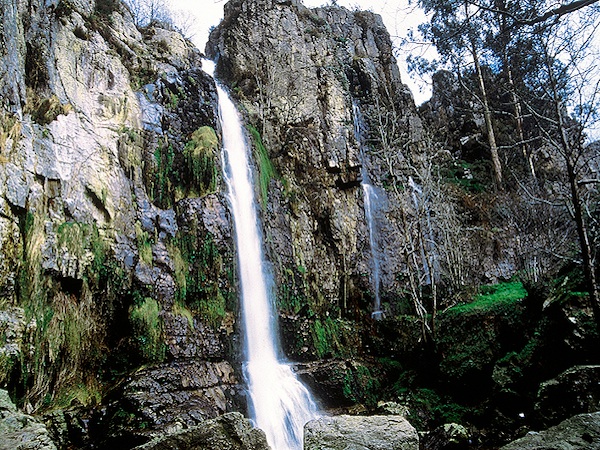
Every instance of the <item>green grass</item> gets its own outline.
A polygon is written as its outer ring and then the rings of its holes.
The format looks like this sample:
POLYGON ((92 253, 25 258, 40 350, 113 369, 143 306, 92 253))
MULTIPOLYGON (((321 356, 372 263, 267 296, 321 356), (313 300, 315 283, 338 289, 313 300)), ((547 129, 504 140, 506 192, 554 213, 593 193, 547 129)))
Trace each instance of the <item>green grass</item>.
POLYGON ((162 337, 163 322, 160 314, 161 310, 160 306, 156 300, 147 296, 140 302, 132 307, 130 311, 130 319, 134 332, 135 339, 139 349, 144 359, 150 362, 160 362, 164 360, 166 349, 162 337))
POLYGON ((199 128, 193 133, 189 142, 185 145, 183 153, 185 159, 189 177, 187 189, 189 195, 203 196, 209 193, 215 192, 218 179, 218 167, 216 162, 218 146, 219 142, 214 129, 208 126, 204 126, 199 128))
POLYGON ((448 310, 448 312, 459 313, 464 313, 488 310, 497 306, 513 303, 526 297, 527 292, 520 281, 512 281, 492 285, 488 285, 480 287, 480 293, 473 302, 467 304, 456 306, 448 310))
POLYGON ((270 181, 275 178, 277 178, 277 173, 269 157, 268 152, 262 141, 259 131, 252 126, 247 126, 253 138, 255 146, 259 172, 259 183, 261 199, 261 203, 264 209, 265 208, 268 200, 268 192, 270 181))

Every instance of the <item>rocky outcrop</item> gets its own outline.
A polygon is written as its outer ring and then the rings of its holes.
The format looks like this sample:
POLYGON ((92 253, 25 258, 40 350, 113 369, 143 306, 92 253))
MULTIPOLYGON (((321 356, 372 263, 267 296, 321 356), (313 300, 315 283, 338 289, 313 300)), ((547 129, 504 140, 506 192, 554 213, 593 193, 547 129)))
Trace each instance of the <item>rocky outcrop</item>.
POLYGON ((445 424, 426 434, 422 439, 422 448, 429 450, 459 450, 469 448, 470 440, 470 434, 464 426, 454 423, 448 423, 450 424, 445 424))
POLYGON ((16 449, 29 450, 56 450, 56 447, 50 438, 45 425, 31 416, 19 412, 5 390, 0 390, 0 450, 12 450, 16 449))
POLYGON ((558 375, 557 377, 542 383, 537 394, 536 411, 544 423, 554 423, 580 413, 600 411, 600 366, 575 366, 558 375))
MULTIPOLYGON (((418 121, 411 95, 401 82, 388 34, 379 16, 366 12, 354 12, 338 7, 308 9, 298 1, 254 0, 249 1, 236 0, 226 3, 224 21, 211 33, 207 53, 217 60, 217 76, 237 88, 234 92, 246 111, 250 122, 260 133, 265 149, 278 175, 268 182, 264 195, 269 195, 264 216, 269 253, 279 285, 280 309, 293 313, 308 308, 320 315, 341 310, 343 315, 351 315, 369 308, 369 299, 364 299, 358 289, 369 290, 369 278, 361 275, 370 272, 370 255, 362 202, 362 191, 359 187, 361 165, 367 165, 376 180, 383 182, 386 176, 381 159, 362 151, 353 129, 353 101, 365 108, 364 114, 374 119, 376 104, 380 105, 382 114, 397 112, 398 135, 416 130, 418 121)), ((381 246, 385 290, 393 287, 396 274, 402 271, 402 261, 396 257, 400 251, 393 223, 385 222, 381 246)), ((382 204, 389 193, 381 191, 382 204)), ((387 209, 388 217, 395 215, 387 209)), ((388 206, 395 207, 393 199, 388 206)))
POLYGON ((129 11, 120 1, 11 1, 1 6, 0 87, 0 314, 0 384, 18 381, 28 411, 50 406, 95 405, 105 384, 119 382, 125 404, 112 403, 108 411, 145 427, 190 425, 233 409, 244 409, 238 393, 237 340, 231 235, 219 173, 216 91, 213 80, 201 70, 201 53, 177 32, 155 25, 138 30, 129 11), (148 368, 128 378, 129 372, 143 365, 148 368), (170 414, 152 415, 161 409, 170 414))
POLYGON ((341 450, 352 448, 367 450, 417 450, 419 446, 419 438, 417 432, 403 417, 395 416, 335 416, 333 417, 324 417, 310 422, 305 426, 304 443, 304 450, 341 450))
POLYGON ((230 413, 211 420, 205 421, 201 425, 157 438, 146 444, 135 448, 135 450, 166 450, 175 448, 179 450, 210 450, 214 449, 225 450, 270 450, 264 432, 251 426, 250 422, 238 413, 230 413))
POLYGON ((573 450, 584 449, 589 450, 596 449, 600 449, 600 413, 597 413, 577 415, 560 423, 560 424, 540 432, 530 432, 525 436, 507 445, 501 447, 501 450, 515 450, 567 448, 573 450))

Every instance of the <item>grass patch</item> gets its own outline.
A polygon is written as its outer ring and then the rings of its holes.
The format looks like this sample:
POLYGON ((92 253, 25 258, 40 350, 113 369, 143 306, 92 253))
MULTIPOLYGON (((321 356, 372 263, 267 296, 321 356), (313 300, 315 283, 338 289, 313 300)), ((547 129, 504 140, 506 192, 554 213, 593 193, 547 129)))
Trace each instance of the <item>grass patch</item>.
POLYGON ((146 361, 151 362, 160 362, 164 360, 166 351, 166 347, 162 339, 163 321, 160 313, 161 311, 160 306, 156 300, 147 296, 130 309, 130 321, 133 328, 135 340, 139 350, 146 361))
POLYGON ((143 230, 140 222, 136 222, 135 226, 136 238, 139 255, 140 260, 148 266, 151 266, 153 262, 152 242, 149 236, 148 232, 143 230))
POLYGON ((349 357, 355 355, 358 344, 355 340, 355 332, 350 324, 340 319, 334 319, 329 316, 322 320, 317 317, 312 324, 311 335, 315 352, 318 358, 333 357, 349 357))
POLYGON ((188 309, 201 317, 202 321, 215 329, 219 328, 226 315, 229 280, 223 258, 211 234, 207 233, 202 238, 190 233, 179 233, 169 246, 171 255, 174 261, 175 269, 175 277, 178 285, 177 300, 188 309))
POLYGON ((216 160, 218 147, 219 142, 214 129, 208 126, 203 126, 198 129, 192 134, 191 139, 185 146, 183 153, 188 173, 189 183, 186 190, 188 196, 203 196, 209 193, 215 192, 218 179, 218 169, 216 160))
POLYGON ((247 126, 252 136, 254 143, 254 147, 256 150, 256 158, 258 163, 259 177, 259 183, 261 199, 261 203, 264 209, 265 208, 268 200, 268 192, 270 181, 278 176, 277 175, 276 171, 269 157, 268 152, 262 141, 262 139, 258 130, 252 126, 247 126))
POLYGON ((173 304, 173 313, 179 316, 181 316, 187 319, 190 330, 194 330, 194 324, 193 315, 192 311, 185 306, 179 299, 173 304))
POLYGON ((492 285, 488 285, 480 287, 480 293, 473 302, 463 305, 459 305, 449 309, 448 312, 459 314, 489 310, 500 305, 505 305, 513 303, 526 297, 527 292, 520 281, 512 281, 492 285))

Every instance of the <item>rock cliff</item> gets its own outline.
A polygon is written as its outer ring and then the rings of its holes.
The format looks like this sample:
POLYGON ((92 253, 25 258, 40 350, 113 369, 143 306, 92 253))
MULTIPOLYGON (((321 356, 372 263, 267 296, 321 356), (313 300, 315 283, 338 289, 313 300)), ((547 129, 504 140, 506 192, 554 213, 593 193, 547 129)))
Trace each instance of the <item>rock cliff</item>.
POLYGON ((2 92, 0 167, 0 289, 1 331, 5 337, 0 355, 0 381, 10 386, 26 410, 39 411, 51 406, 92 405, 104 397, 106 387, 119 380, 126 382, 106 412, 124 429, 156 429, 187 426, 240 406, 235 321, 236 307, 229 220, 221 190, 217 149, 219 139, 214 82, 201 70, 200 53, 176 31, 156 26, 138 30, 128 9, 120 2, 71 1, 27 2, 15 0, 2 3, 0 73, 2 92), (148 363, 153 365, 127 379, 128 372, 148 363))
MULTIPOLYGON (((299 0, 229 0, 222 23, 212 31, 206 53, 217 62, 216 75, 238 103, 254 153, 256 185, 268 259, 274 276, 282 348, 324 406, 366 410, 385 397, 412 405, 421 429, 460 419, 460 408, 423 385, 456 390, 496 418, 495 401, 516 417, 517 402, 543 381, 576 364, 593 364, 589 314, 574 282, 565 277, 554 298, 531 287, 556 261, 556 247, 571 245, 573 232, 560 211, 526 201, 513 192, 486 191, 485 151, 477 106, 464 101, 450 72, 435 75, 433 100, 419 110, 400 78, 389 36, 379 15, 332 6, 308 10, 299 0), (362 185, 369 180, 376 195, 374 249, 369 235, 362 185), (518 281, 491 288, 476 297, 474 285, 508 279, 522 269, 529 292, 518 281), (377 321, 370 315, 378 291, 387 320, 377 321), (373 253, 379 262, 380 286, 374 286, 373 253), (477 303, 449 308, 477 297, 477 303)), ((230 411, 244 411, 234 243, 219 154, 220 134, 214 81, 202 71, 201 52, 163 23, 137 29, 130 11, 119 0, 6 0, 0 9, 0 383, 27 413, 46 413, 47 431, 58 446, 103 446, 156 448, 205 438, 200 423, 214 428, 217 440, 232 426, 253 442, 264 441, 237 416, 208 421, 230 411)), ((416 445, 416 436, 411 427, 410 446, 416 445)))

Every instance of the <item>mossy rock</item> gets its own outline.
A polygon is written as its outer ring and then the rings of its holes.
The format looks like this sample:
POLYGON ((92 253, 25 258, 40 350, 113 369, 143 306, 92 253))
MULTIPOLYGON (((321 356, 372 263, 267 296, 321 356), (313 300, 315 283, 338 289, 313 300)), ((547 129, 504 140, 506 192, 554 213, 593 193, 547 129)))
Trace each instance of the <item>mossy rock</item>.
POLYGON ((491 386, 491 375, 494 363, 509 351, 522 349, 525 337, 522 331, 527 321, 526 306, 523 300, 527 295, 520 282, 511 282, 482 288, 482 293, 471 303, 454 307, 440 314, 438 320, 437 348, 441 356, 440 371, 451 383, 469 385, 471 390, 491 386))

